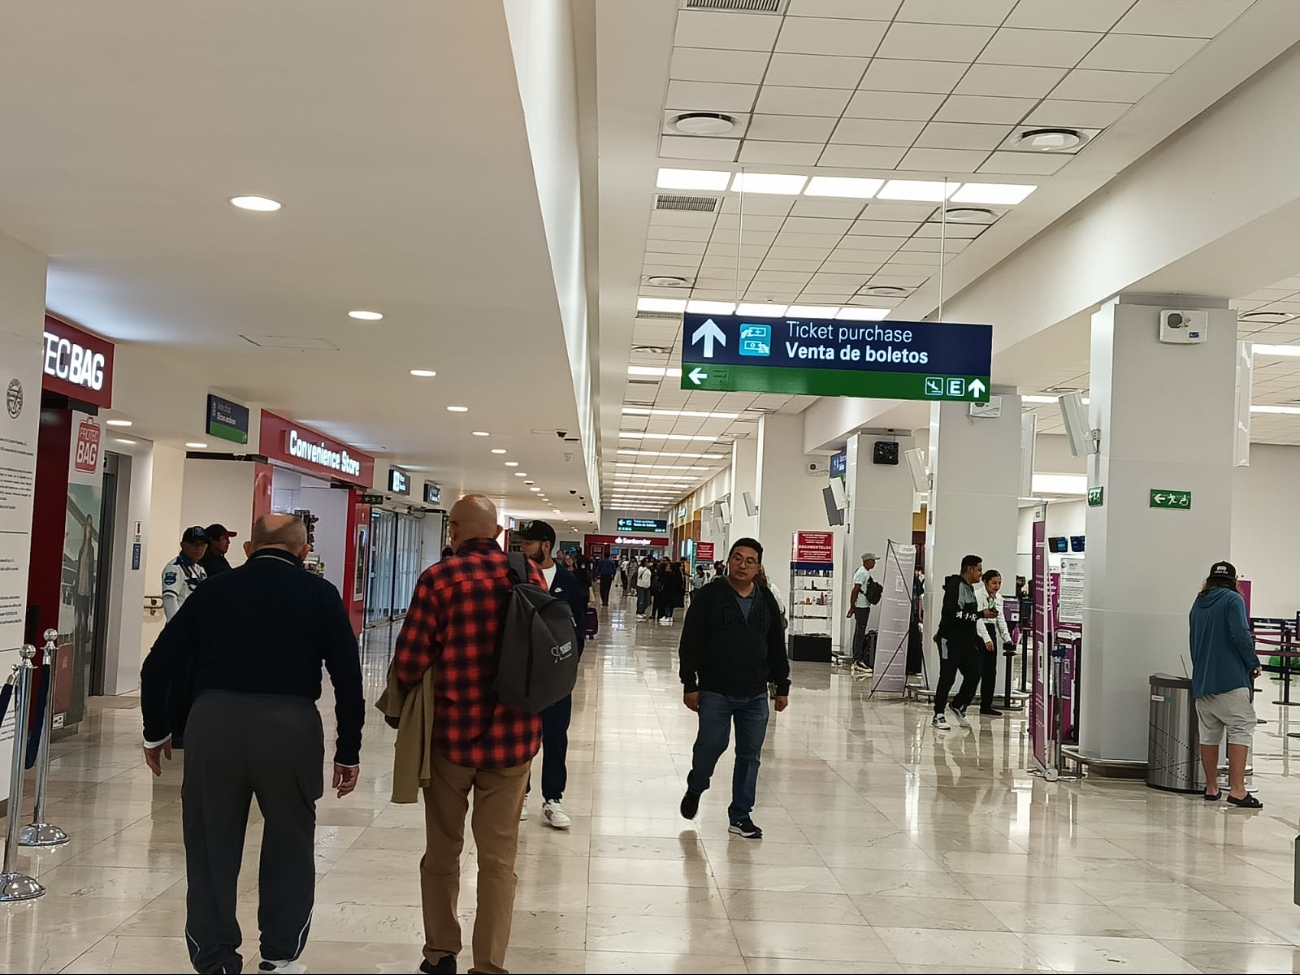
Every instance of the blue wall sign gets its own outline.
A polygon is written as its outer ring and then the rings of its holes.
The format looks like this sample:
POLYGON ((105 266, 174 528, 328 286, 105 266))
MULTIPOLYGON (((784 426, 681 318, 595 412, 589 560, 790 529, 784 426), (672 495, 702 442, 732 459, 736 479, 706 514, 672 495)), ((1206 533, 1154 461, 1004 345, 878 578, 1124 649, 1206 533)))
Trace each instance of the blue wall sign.
POLYGON ((239 444, 247 444, 250 421, 250 413, 248 408, 219 396, 209 394, 207 398, 207 423, 206 430, 209 435, 239 444))

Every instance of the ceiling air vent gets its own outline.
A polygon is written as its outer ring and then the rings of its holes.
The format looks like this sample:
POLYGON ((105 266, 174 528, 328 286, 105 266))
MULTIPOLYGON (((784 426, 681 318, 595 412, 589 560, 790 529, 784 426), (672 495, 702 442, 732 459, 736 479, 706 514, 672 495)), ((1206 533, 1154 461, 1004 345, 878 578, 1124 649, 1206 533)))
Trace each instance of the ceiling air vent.
POLYGON ((676 194, 657 194, 655 210, 698 212, 714 213, 717 208, 721 198, 712 196, 699 196, 676 194))
POLYGON ((682 319, 682 314, 678 312, 671 312, 649 311, 642 310, 637 312, 635 316, 637 320, 673 320, 677 321, 682 319))
POLYGON ((783 12, 788 0, 684 0, 682 5, 683 9, 751 13, 768 13, 779 14, 783 12))

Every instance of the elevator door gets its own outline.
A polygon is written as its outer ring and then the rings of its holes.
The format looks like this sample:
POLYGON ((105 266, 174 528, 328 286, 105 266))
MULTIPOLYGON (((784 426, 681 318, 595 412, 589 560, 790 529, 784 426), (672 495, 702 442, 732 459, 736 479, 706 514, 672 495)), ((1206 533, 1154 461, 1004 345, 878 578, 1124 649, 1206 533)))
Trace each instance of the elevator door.
POLYGON ((130 460, 108 451, 104 456, 101 510, 99 524, 99 549, 90 654, 85 677, 89 695, 100 696, 104 695, 109 613, 115 558, 115 534, 119 465, 129 465, 130 460))

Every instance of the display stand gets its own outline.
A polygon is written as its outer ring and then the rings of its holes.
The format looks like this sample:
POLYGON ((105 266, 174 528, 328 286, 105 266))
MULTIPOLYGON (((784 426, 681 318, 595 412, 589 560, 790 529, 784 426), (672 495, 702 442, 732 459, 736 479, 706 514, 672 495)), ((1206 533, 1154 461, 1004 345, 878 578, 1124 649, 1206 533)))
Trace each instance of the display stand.
POLYGON ((790 585, 788 605, 789 627, 788 654, 792 660, 831 663, 832 628, 835 624, 834 605, 834 534, 827 531, 800 531, 793 534, 790 585))
POLYGON ((912 593, 917 550, 915 545, 896 543, 888 540, 879 615, 877 647, 871 694, 882 691, 903 693, 907 688, 906 664, 908 643, 911 635, 912 593))

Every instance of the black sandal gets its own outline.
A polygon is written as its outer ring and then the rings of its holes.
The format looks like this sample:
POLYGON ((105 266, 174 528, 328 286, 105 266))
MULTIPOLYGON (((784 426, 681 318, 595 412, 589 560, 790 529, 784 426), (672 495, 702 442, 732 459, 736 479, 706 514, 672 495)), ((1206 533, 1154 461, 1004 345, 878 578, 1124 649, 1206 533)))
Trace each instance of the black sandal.
POLYGON ((1228 803, 1241 808, 1252 809, 1262 809, 1263 805, 1257 797, 1249 793, 1243 798, 1239 799, 1229 795, 1228 798, 1228 803))
POLYGON ((1210 794, 1207 789, 1203 794, 1203 799, 1207 802, 1216 802, 1220 800, 1223 794, 1221 790, 1213 794, 1210 794))

